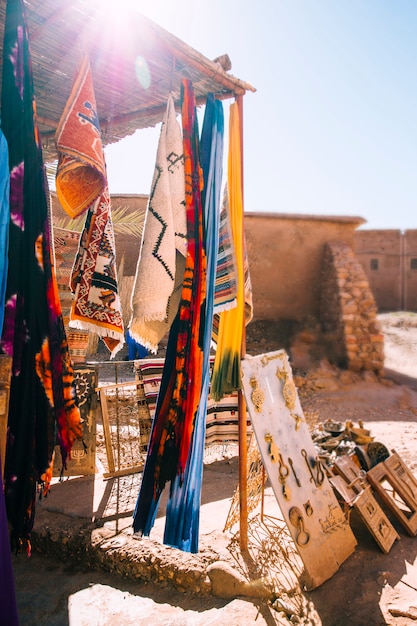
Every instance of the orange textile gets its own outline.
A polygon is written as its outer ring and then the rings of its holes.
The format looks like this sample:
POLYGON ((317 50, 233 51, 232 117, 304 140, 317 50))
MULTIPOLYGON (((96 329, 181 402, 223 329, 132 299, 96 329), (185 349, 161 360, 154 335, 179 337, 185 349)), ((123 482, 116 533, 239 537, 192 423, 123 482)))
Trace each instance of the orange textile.
POLYGON ((102 192, 106 183, 106 169, 100 134, 100 130, 89 60, 85 57, 82 64, 56 131, 55 139, 59 155, 56 182, 56 189, 58 198, 64 209, 71 218, 75 218, 86 210, 98 197, 102 192))

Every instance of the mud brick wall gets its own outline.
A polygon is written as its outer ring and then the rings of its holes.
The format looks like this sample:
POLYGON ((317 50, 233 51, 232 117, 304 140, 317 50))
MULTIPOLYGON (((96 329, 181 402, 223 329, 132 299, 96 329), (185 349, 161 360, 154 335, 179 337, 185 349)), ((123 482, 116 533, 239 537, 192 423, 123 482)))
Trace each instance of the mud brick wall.
POLYGON ((325 245, 321 282, 320 321, 328 349, 339 365, 353 371, 372 371, 382 374, 384 363, 384 338, 377 319, 377 307, 366 276, 362 267, 350 246, 342 242, 330 242, 325 245))

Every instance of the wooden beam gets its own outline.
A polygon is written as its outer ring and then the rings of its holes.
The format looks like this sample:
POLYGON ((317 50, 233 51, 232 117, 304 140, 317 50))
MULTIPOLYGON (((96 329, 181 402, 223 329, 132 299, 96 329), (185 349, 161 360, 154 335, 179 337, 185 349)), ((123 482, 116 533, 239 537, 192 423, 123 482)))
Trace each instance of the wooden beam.
MULTIPOLYGON (((248 478, 247 457, 248 459, 247 442, 247 412, 245 399, 242 390, 238 390, 238 397, 239 451, 239 491, 240 527, 239 538, 241 551, 244 552, 248 550, 248 493, 247 488, 248 478)), ((244 196, 243 192, 244 188, 243 151, 243 95, 238 95, 237 100, 239 114, 240 134, 241 165, 242 209, 241 217, 242 221, 242 236, 244 239, 243 219, 244 221, 244 196)), ((246 350, 245 311, 245 305, 243 308, 243 326, 241 350, 241 358, 245 358, 246 350)), ((244 250, 244 244, 241 249, 244 250)), ((242 258, 242 265, 244 260, 242 258)))

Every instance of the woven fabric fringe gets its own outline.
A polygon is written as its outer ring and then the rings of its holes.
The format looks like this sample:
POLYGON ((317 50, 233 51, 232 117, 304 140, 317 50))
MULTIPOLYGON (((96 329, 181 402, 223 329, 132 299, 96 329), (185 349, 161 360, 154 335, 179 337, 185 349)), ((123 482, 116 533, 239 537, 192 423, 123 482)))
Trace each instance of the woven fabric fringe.
POLYGON ((5 465, 5 498, 12 543, 17 550, 25 540, 30 551, 30 534, 34 523, 37 489, 50 481, 53 452, 57 433, 64 465, 75 439, 82 435, 80 412, 76 404, 74 379, 64 327, 53 262, 46 180, 37 125, 25 8, 23 0, 9 0, 6 9, 1 102, 2 125, 9 149, 10 187, 10 230, 9 261, 5 311, 1 346, 4 353, 12 357, 12 367, 5 465))
POLYGON ((131 302, 132 314, 129 329, 133 338, 152 352, 157 353, 159 343, 169 330, 179 306, 184 275, 187 246, 185 199, 183 142, 181 128, 177 120, 173 98, 169 96, 166 113, 161 129, 157 152, 154 175, 146 213, 141 249, 137 267, 131 302))

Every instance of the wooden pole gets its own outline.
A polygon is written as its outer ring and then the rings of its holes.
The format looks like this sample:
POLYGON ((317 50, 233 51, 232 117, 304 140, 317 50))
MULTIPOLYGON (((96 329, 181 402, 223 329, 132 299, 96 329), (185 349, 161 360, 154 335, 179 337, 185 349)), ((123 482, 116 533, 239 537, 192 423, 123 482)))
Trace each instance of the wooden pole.
MULTIPOLYGON (((248 477, 247 472, 247 437, 246 402, 241 388, 238 392, 239 440, 239 508, 240 530, 239 534, 240 540, 240 548, 242 552, 248 550, 248 506, 247 481, 248 477)), ((237 95, 237 101, 239 113, 240 133, 241 163, 242 208, 242 236, 244 237, 243 225, 244 221, 244 169, 243 165, 244 161, 243 154, 243 96, 237 95)), ((241 351, 241 358, 244 358, 246 353, 246 343, 245 320, 243 320, 243 327, 241 351)), ((243 307, 243 317, 245 314, 245 307, 243 307)), ((244 245, 241 249, 244 250, 244 245)))

